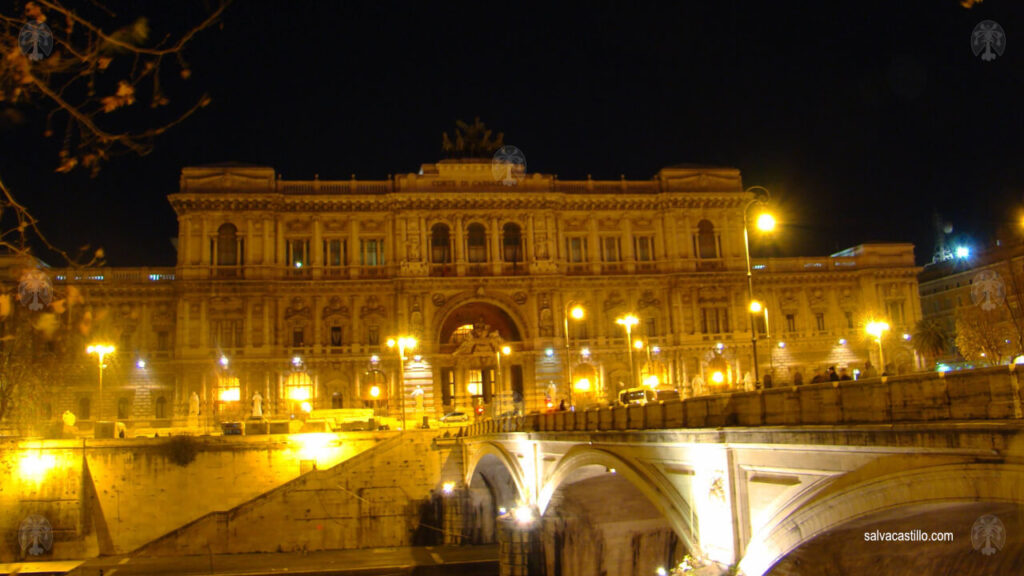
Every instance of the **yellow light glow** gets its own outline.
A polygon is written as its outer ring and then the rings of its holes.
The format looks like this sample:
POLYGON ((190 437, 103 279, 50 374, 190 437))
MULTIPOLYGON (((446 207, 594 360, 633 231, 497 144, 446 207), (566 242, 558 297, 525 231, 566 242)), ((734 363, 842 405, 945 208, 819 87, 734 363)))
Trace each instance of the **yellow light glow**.
POLYGON ((444 494, 452 494, 454 490, 455 486, 454 482, 448 481, 450 482, 444 482, 442 486, 442 490, 444 494))
POLYGON ((758 301, 754 300, 750 302, 749 309, 750 313, 760 313, 763 309, 763 305, 758 301))
POLYGON ((220 388, 218 393, 218 397, 220 401, 225 402, 234 402, 240 400, 240 388, 220 388))
POLYGON ((773 215, 767 212, 762 212, 757 217, 756 222, 756 226, 759 230, 767 232, 775 229, 776 221, 773 215))
POLYGON ((29 453, 22 456, 19 463, 19 474, 20 478, 38 483, 46 479, 50 471, 56 467, 56 460, 54 455, 50 454, 29 453))
POLYGON ((501 348, 501 353, 506 356, 511 354, 511 347, 506 345, 501 348))
POLYGON ((378 398, 380 396, 381 390, 379 386, 374 385, 370 389, 370 396, 374 398, 378 398))
POLYGON ((405 336, 401 336, 396 338, 389 338, 386 343, 389 349, 393 349, 397 346, 400 351, 410 350, 415 349, 417 342, 414 337, 405 336))
POLYGON ((300 406, 301 410, 306 413, 310 413, 312 411, 312 407, 310 403, 307 401, 306 402, 302 402, 300 406))
POLYGON ((336 439, 332 433, 306 433, 304 434, 295 434, 290 436, 291 442, 297 445, 299 458, 305 460, 324 461, 330 454, 331 443, 336 439))
POLYGON ((724 374, 720 371, 715 371, 711 376, 711 380, 716 384, 722 384, 724 381, 724 374))
POLYGON ((591 389, 591 381, 587 378, 579 378, 574 384, 574 390, 578 392, 589 392, 591 389))
POLYGON ((105 356, 115 352, 115 346, 108 344, 96 344, 87 346, 87 354, 97 354, 99 362, 102 363, 105 356))
POLYGON ((629 328, 638 324, 639 320, 635 315, 630 314, 616 319, 616 323, 622 326, 629 328))
POLYGON ((643 349, 644 345, 643 341, 638 339, 634 341, 633 345, 635 349, 639 350, 643 349))
POLYGON ((888 323, 883 321, 871 321, 866 326, 867 333, 877 339, 880 339, 885 331, 889 331, 890 327, 888 323))
POLYGON ((309 387, 305 386, 292 386, 287 389, 287 396, 290 400, 299 401, 306 401, 310 399, 311 395, 311 391, 309 387))
POLYGON ((513 509, 512 513, 517 523, 526 524, 533 522, 534 516, 532 509, 528 506, 520 505, 513 509))
POLYGON ((582 320, 585 316, 585 309, 581 306, 577 305, 570 309, 570 315, 573 319, 578 320, 582 320))
POLYGON ((479 393, 478 390, 478 385, 475 383, 469 383, 467 386, 467 390, 470 395, 476 395, 479 393))
POLYGON ((657 375, 649 375, 644 378, 643 383, 644 385, 653 389, 658 387, 659 383, 659 379, 657 375))

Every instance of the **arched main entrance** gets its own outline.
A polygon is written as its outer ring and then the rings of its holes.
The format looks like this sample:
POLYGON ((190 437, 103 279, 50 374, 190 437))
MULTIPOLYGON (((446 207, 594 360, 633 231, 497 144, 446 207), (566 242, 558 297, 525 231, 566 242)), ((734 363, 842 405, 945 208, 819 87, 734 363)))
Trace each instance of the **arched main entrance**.
POLYGON ((440 353, 434 366, 435 381, 439 383, 441 403, 443 412, 466 411, 476 415, 497 415, 521 408, 523 404, 524 386, 523 323, 507 308, 496 302, 473 300, 457 304, 443 316, 438 333, 437 348, 440 353))

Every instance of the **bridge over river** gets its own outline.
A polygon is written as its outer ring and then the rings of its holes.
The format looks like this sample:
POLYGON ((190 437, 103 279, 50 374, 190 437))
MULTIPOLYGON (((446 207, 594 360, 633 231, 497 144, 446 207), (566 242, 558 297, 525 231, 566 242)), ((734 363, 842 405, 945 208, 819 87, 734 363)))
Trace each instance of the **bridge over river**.
POLYGON ((476 502, 476 509, 509 512, 495 521, 482 513, 467 521, 496 532, 501 542, 503 574, 656 574, 658 567, 671 568, 687 553, 710 574, 734 569, 746 576, 849 573, 978 575, 1024 573, 1024 445, 1020 375, 1014 366, 959 372, 835 382, 687 399, 670 403, 532 415, 473 423, 459 441, 462 451, 461 478, 450 478, 452 495, 476 502))

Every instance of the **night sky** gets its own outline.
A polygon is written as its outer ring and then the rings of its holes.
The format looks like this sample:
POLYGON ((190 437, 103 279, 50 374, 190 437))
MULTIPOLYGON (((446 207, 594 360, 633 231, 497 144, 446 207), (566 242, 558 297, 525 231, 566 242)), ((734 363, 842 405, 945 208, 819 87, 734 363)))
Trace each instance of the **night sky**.
MULTIPOLYGON (((213 104, 160 139, 149 157, 117 157, 94 179, 84 172, 56 174, 58 142, 44 139, 36 121, 0 130, 0 176, 41 221, 44 230, 59 246, 102 245, 112 266, 173 265, 176 221, 165 195, 176 191, 181 166, 230 161, 271 165, 287 179, 385 178, 440 159, 441 132, 477 116, 525 153, 529 172, 557 173, 561 179, 651 178, 661 167, 679 163, 722 165, 740 168, 746 185, 762 185, 773 191, 784 224, 774 245, 759 251, 781 256, 822 255, 866 241, 913 242, 919 264, 930 260, 933 249, 932 211, 936 210, 954 225, 953 236, 983 243, 1016 219, 1024 203, 1024 4, 1017 0, 986 0, 968 11, 956 1, 816 2, 666 2, 641 4, 594 1, 573 6, 506 2, 235 1, 216 28, 205 31, 185 52, 194 74, 170 96, 186 99, 206 90, 213 104), (984 19, 996 20, 1006 31, 1006 53, 986 63, 971 52, 971 29, 984 19)), ((186 18, 182 7, 202 3, 133 3, 150 17, 155 30, 186 18)))

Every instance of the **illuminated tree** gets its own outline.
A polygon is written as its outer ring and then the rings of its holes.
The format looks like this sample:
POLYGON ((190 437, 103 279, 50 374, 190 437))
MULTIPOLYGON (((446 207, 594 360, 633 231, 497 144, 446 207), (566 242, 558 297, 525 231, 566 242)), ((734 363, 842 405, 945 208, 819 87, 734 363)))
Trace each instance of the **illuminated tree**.
POLYGON ((1004 320, 1002 309, 987 311, 974 306, 958 309, 956 319, 956 345, 962 356, 969 361, 986 361, 992 364, 999 364, 1002 360, 1008 347, 1007 342, 1012 342, 1013 333, 1010 327, 1004 320))

